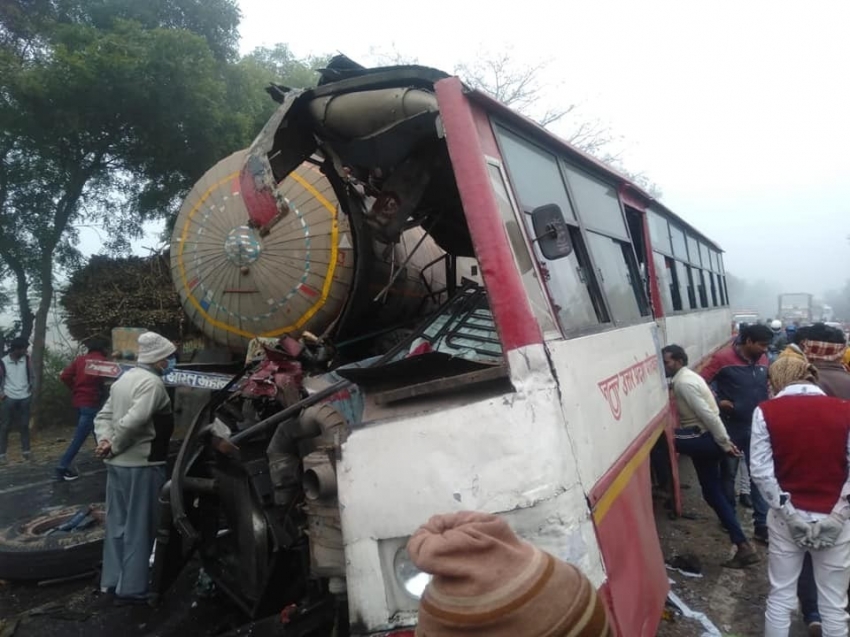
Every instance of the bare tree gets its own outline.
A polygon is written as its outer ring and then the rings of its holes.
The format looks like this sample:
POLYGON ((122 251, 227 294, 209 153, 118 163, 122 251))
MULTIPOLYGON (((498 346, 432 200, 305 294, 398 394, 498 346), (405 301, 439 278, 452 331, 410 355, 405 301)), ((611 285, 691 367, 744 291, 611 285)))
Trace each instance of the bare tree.
MULTIPOLYGON (((656 199, 661 197, 661 189, 643 173, 626 169, 622 157, 623 138, 615 134, 609 125, 597 118, 587 117, 579 103, 573 102, 554 108, 567 88, 557 74, 548 72, 552 61, 546 60, 530 65, 518 64, 512 48, 504 47, 498 50, 482 51, 474 61, 457 64, 453 71, 469 85, 484 92, 545 127, 557 124, 558 131, 570 144, 609 165, 645 190, 656 199)), ((393 42, 388 49, 373 47, 370 51, 371 62, 381 65, 419 64, 419 59, 401 54, 393 42)))
POLYGON ((515 64, 512 49, 506 48, 498 51, 484 52, 475 62, 456 65, 454 71, 470 85, 491 95, 496 99, 546 127, 557 123, 561 133, 570 144, 611 166, 656 198, 661 196, 661 189, 644 174, 631 171, 624 166, 621 150, 623 140, 606 124, 597 118, 584 117, 579 104, 571 103, 555 108, 549 106, 558 101, 554 94, 563 86, 563 81, 555 79, 547 73, 551 61, 544 61, 531 65, 515 64))
MULTIPOLYGON (((552 89, 552 85, 544 85, 542 77, 551 62, 545 61, 529 66, 521 66, 512 62, 512 50, 507 48, 500 50, 482 54, 475 62, 457 64, 453 71, 471 85, 489 94, 499 101, 530 117, 545 127, 561 120, 577 108, 576 103, 557 108, 546 108, 545 94, 552 89)), ((584 139, 590 140, 592 131, 597 136, 608 132, 597 124, 584 128, 581 134, 584 139)))
POLYGON ((371 46, 369 50, 369 59, 371 63, 377 66, 395 66, 416 65, 420 64, 419 57, 402 54, 398 49, 395 42, 391 42, 388 48, 376 46, 371 46))

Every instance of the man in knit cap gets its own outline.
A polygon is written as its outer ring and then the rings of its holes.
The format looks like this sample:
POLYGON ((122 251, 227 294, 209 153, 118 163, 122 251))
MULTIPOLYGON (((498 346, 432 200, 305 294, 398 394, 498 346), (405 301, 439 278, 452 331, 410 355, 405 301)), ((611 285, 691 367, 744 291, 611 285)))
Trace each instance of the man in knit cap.
POLYGON ((850 579, 850 516, 848 458, 850 454, 850 404, 825 394, 816 384, 817 371, 803 356, 787 355, 778 358, 770 368, 770 382, 777 397, 760 404, 754 412, 751 445, 751 476, 770 507, 768 525, 770 535, 768 573, 771 587, 765 613, 765 637, 785 637, 789 634, 791 618, 797 607, 796 588, 807 552, 811 555, 824 636, 848 637, 847 607, 850 579))
POLYGON ((517 537, 505 521, 495 515, 473 512, 461 512, 433 517, 412 536, 408 544, 408 551, 413 562, 419 569, 433 576, 420 601, 417 631, 417 637, 539 637, 612 637, 613 633, 604 604, 588 578, 572 565, 559 560, 517 537))
POLYGON ((107 462, 106 519, 101 587, 102 592, 114 592, 116 603, 145 603, 148 597, 149 559, 153 546, 157 526, 158 494, 166 479, 165 467, 169 442, 173 429, 171 405, 162 377, 174 368, 176 347, 159 333, 147 332, 138 337, 138 366, 122 375, 112 386, 106 403, 95 419, 95 431, 98 442, 96 453, 107 462))

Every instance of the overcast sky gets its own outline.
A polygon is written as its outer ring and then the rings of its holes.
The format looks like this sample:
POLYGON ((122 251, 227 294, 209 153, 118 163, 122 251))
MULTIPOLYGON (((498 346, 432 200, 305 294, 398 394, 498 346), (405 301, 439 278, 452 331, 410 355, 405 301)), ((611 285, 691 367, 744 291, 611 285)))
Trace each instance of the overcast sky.
MULTIPOLYGON (((850 183, 850 87, 849 0, 714 2, 634 0, 553 3, 539 0, 508 4, 475 0, 431 0, 422 3, 376 0, 360 3, 326 0, 314 7, 271 0, 242 0, 241 52, 285 41, 298 56, 342 52, 366 65, 376 63, 375 52, 394 52, 450 72, 459 63, 471 63, 489 51, 510 50, 518 65, 548 63, 546 100, 554 107, 577 103, 579 118, 602 120, 620 139, 617 147, 630 170, 644 173, 661 187, 665 204, 723 246, 728 270, 749 280, 768 279, 784 290, 820 293, 843 286, 850 274, 850 197, 844 191, 850 183)), ((97 251, 97 237, 86 236, 84 251, 97 251)), ((137 246, 137 254, 155 243, 153 235, 137 246)))
POLYGON ((603 1, 554 3, 536 0, 514 3, 471 0, 431 0, 419 3, 378 0, 361 3, 326 0, 315 6, 265 0, 242 0, 242 51, 285 41, 297 54, 341 52, 368 65, 375 49, 418 58, 420 63, 451 71, 458 62, 471 62, 484 51, 510 48, 518 62, 532 64, 548 60, 553 88, 547 97, 555 104, 581 103, 581 117, 600 118, 621 137, 624 162, 634 171, 643 171, 664 190, 663 202, 715 240, 727 251, 727 269, 741 276, 774 280, 787 290, 820 292, 843 285, 850 275, 850 197, 844 192, 850 180, 850 124, 850 47, 847 35, 850 1, 699 2, 603 1))

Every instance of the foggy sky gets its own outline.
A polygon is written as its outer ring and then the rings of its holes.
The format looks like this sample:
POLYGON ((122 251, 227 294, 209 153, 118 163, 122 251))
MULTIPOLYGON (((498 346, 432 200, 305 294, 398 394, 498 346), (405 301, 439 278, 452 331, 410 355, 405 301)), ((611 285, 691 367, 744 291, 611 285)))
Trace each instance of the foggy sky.
MULTIPOLYGON (((841 287, 850 276, 850 199, 843 191, 850 175, 850 126, 846 121, 850 112, 850 52, 844 31, 850 20, 850 2, 835 0, 807 3, 751 0, 747 2, 567 1, 554 6, 544 0, 523 0, 521 10, 497 11, 495 2, 431 0, 415 12, 394 0, 370 0, 367 11, 342 0, 325 0, 317 12, 265 0, 239 0, 243 14, 241 51, 285 41, 297 55, 342 52, 365 64, 376 64, 375 52, 396 52, 450 72, 458 62, 474 62, 483 52, 509 50, 518 63, 547 63, 545 101, 555 106, 576 103, 579 120, 601 119, 620 138, 616 146, 630 170, 644 173, 661 187, 665 204, 723 246, 727 270, 749 281, 766 280, 782 291, 821 293, 841 287)), ((83 250, 87 255, 97 251, 101 242, 91 231, 83 231, 83 250)), ((555 125, 552 131, 566 134, 571 124, 555 125)), ((153 234, 143 244, 155 245, 153 234)))
POLYGON ((510 49, 515 59, 533 64, 548 60, 551 89, 546 98, 554 104, 579 103, 581 118, 599 118, 621 136, 624 161, 632 171, 642 171, 663 188, 662 201, 726 249, 727 269, 748 280, 771 279, 782 290, 818 293, 841 286, 850 276, 850 199, 843 191, 850 176, 850 126, 846 121, 850 112, 850 48, 846 44, 846 26, 850 21, 850 2, 737 2, 565 2, 554 5, 543 0, 527 0, 498 12, 496 2, 432 0, 414 11, 412 3, 372 0, 363 6, 339 0, 325 0, 315 12, 265 0, 239 0, 243 14, 242 51, 286 41, 297 55, 338 51, 369 65, 371 51, 395 51, 450 72, 458 61, 474 61, 482 50, 510 49))

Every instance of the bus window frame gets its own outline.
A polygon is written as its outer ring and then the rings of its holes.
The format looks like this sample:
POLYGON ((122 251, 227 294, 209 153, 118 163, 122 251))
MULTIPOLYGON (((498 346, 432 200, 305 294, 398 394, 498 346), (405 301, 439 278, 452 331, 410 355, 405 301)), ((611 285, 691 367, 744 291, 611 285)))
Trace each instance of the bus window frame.
MULTIPOLYGON (((484 152, 483 157, 486 165, 497 169, 501 177, 511 207, 518 226, 534 272, 534 277, 538 284, 548 313, 548 319, 562 335, 563 331, 558 320, 551 294, 545 282, 544 274, 541 269, 541 265, 531 239, 522 213, 506 168, 503 161, 484 152)), ((509 243, 513 254, 513 243, 508 236, 509 243)), ((544 329, 544 339, 548 334, 544 329)), ((535 307, 532 303, 532 313, 535 307)), ((514 254, 514 260, 518 255, 514 254)), ((523 272, 519 272, 521 277, 523 272)), ((523 285, 527 292, 527 287, 523 285)))
MULTIPOLYGON (((515 183, 511 176, 511 167, 506 158, 503 144, 500 138, 500 129, 547 154, 555 158, 557 162, 562 183, 571 205, 575 220, 568 220, 567 225, 577 229, 582 240, 589 263, 593 270, 585 275, 589 277, 588 285, 592 303, 600 303, 608 320, 600 320, 594 325, 568 329, 558 321, 563 338, 574 338, 610 330, 623 328, 654 321, 654 317, 651 299, 645 294, 633 240, 625 213, 624 204, 619 189, 611 184, 607 177, 589 167, 567 160, 561 152, 542 143, 536 138, 523 133, 516 127, 500 118, 490 115, 490 123, 507 175, 513 198, 518 202, 519 198, 515 190, 515 183), (626 263, 626 267, 638 277, 637 287, 634 283, 625 282, 633 291, 637 290, 643 293, 643 306, 640 299, 636 297, 635 301, 640 312, 646 310, 648 314, 641 314, 639 320, 618 321, 614 318, 609 299, 599 279, 599 267, 590 248, 588 240, 588 231, 621 243, 628 243, 632 264, 626 263), (566 167, 568 166, 614 189, 627 240, 603 231, 587 228, 575 197, 566 167)), ((551 295, 547 285, 547 294, 551 295)), ((554 306, 556 300, 551 299, 554 306)))
MULTIPOLYGON (((612 319, 608 300, 597 278, 597 266, 587 245, 585 231, 575 206, 575 201, 570 190, 562 164, 563 159, 558 152, 554 152, 542 144, 536 139, 522 133, 515 127, 490 114, 489 118, 492 131, 503 163, 511 198, 516 204, 516 210, 520 210, 520 199, 516 189, 516 185, 500 134, 500 130, 519 139, 528 144, 553 157, 556 162, 560 178, 576 219, 565 219, 566 225, 574 231, 578 231, 584 249, 576 249, 577 259, 580 253, 587 258, 591 271, 585 273, 591 306, 597 314, 596 324, 577 327, 570 329, 560 321, 559 313, 554 313, 561 336, 565 339, 575 338, 602 332, 620 327, 612 319), (603 317, 599 316, 596 304, 601 305, 603 317)), ((529 238, 528 229, 524 228, 527 243, 537 262, 535 266, 540 274, 546 293, 554 310, 557 303, 547 282, 548 277, 554 276, 551 272, 547 274, 540 272, 542 264, 536 251, 529 238)), ((521 220, 521 225, 525 227, 525 221, 521 220)))
POLYGON ((670 248, 668 252, 666 246, 658 246, 653 243, 650 247, 652 252, 683 266, 688 281, 684 281, 687 296, 680 294, 683 309, 668 311, 665 307, 665 316, 673 316, 724 308, 729 306, 728 297, 722 259, 723 251, 716 247, 713 243, 656 207, 650 205, 646 210, 666 222, 670 248), (706 290, 708 305, 703 307, 700 292, 700 282, 707 278, 716 280, 717 304, 713 303, 712 284, 706 283, 706 290), (673 237, 674 229, 683 236, 687 258, 682 258, 676 254, 673 237), (701 249, 707 250, 709 255, 709 266, 702 265, 701 249), (693 281, 693 292, 696 304, 691 308, 690 281, 693 281), (692 242, 696 244, 696 264, 691 256, 692 242))
POLYGON ((557 155, 563 179, 581 231, 585 246, 592 262, 600 290, 605 299, 610 321, 617 328, 627 327, 655 320, 651 300, 646 294, 646 282, 641 275, 634 241, 625 211, 625 206, 619 189, 613 186, 603 177, 573 162, 566 161, 561 155, 557 155), (625 264, 634 280, 625 282, 633 290, 640 319, 619 321, 614 315, 608 295, 598 276, 601 270, 594 257, 588 238, 590 232, 607 238, 619 244, 628 243, 631 262, 627 259, 625 264), (571 169, 588 179, 594 180, 612 188, 616 194, 616 199, 624 229, 625 239, 595 226, 586 224, 569 178, 571 169))

